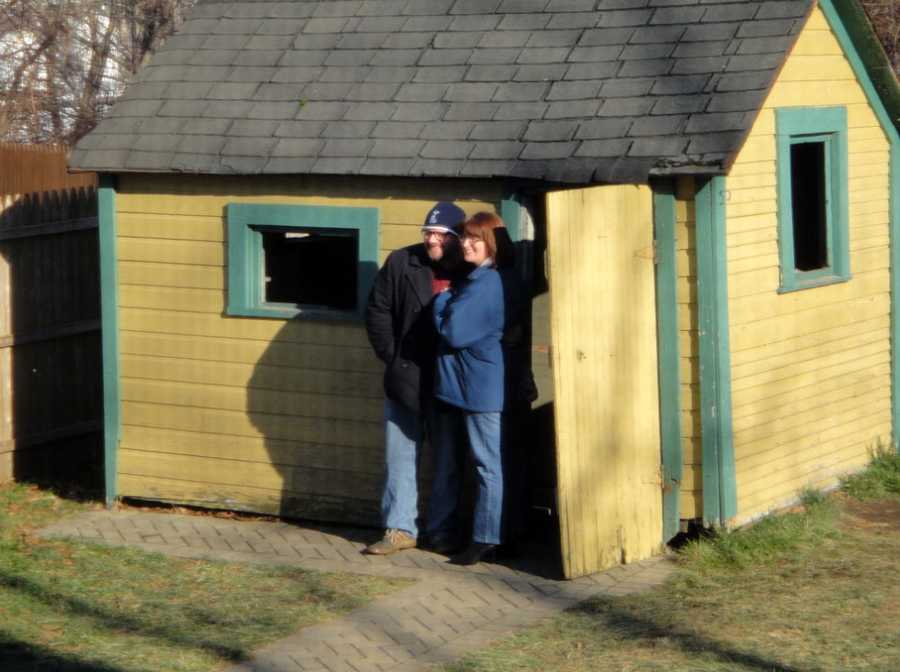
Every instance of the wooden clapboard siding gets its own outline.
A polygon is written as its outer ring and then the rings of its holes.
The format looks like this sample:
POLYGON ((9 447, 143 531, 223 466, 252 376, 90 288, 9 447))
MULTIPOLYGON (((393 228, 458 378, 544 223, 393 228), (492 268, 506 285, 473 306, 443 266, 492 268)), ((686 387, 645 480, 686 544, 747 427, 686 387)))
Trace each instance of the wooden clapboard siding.
MULTIPOLYGON (((368 347, 368 342, 365 334, 357 324, 341 322, 258 320, 229 320, 227 334, 229 338, 321 345, 368 347)), ((166 333, 189 336, 215 337, 221 334, 222 319, 220 315, 216 315, 136 308, 121 308, 120 313, 120 326, 127 331, 153 333, 160 323, 166 323, 166 333)))
POLYGON ((680 516, 684 519, 692 519, 702 516, 702 452, 699 409, 699 350, 696 284, 694 195, 695 187, 693 178, 684 177, 676 182, 676 216, 678 316, 681 365, 680 369, 682 418, 683 470, 681 489, 680 516))
POLYGON ((162 333, 130 332, 121 330, 121 355, 135 355, 144 354, 177 359, 282 366, 307 370, 321 370, 337 372, 378 372, 381 366, 368 348, 355 346, 296 344, 277 341, 269 342, 258 340, 172 335, 162 333))
POLYGON ((120 236, 117 248, 117 256, 120 261, 159 262, 166 260, 178 264, 223 267, 225 263, 225 246, 223 242, 215 241, 203 241, 179 239, 169 240, 154 238, 133 238, 120 236))
POLYGON ((762 361, 769 361, 774 357, 787 354, 793 355, 798 354, 809 360, 810 355, 817 356, 822 353, 822 348, 834 342, 846 339, 853 339, 855 343, 862 339, 871 338, 870 333, 874 331, 880 338, 890 323, 890 316, 880 315, 867 319, 857 319, 855 314, 850 314, 847 319, 837 324, 792 338, 787 338, 753 348, 747 348, 737 351, 731 361, 735 367, 762 361))
POLYGON ((728 177, 727 228, 733 417, 739 523, 789 502, 803 486, 831 486, 840 474, 864 465, 870 449, 890 436, 890 378, 889 207, 888 142, 820 9, 815 9, 768 97, 728 177), (777 225, 775 107, 845 105, 848 109, 850 282, 780 294, 777 225))
POLYGON ((391 180, 358 178, 220 178, 153 175, 122 175, 117 194, 120 374, 123 427, 118 471, 120 495, 234 509, 372 524, 376 522, 383 461, 382 366, 373 355, 361 323, 224 317, 227 258, 225 208, 228 203, 306 204, 379 208, 381 260, 393 249, 421 240, 419 229, 429 207, 437 200, 454 200, 470 213, 500 206, 500 187, 488 181, 391 180))
POLYGON ((119 278, 121 283, 125 285, 144 285, 194 289, 224 289, 225 284, 223 268, 219 266, 204 266, 160 263, 137 261, 123 261, 119 266, 119 278))
POLYGON ((336 469, 344 466, 353 471, 365 471, 370 462, 370 446, 342 446, 340 450, 328 450, 324 444, 257 437, 165 429, 149 427, 131 426, 124 428, 121 447, 136 451, 158 452, 235 461, 266 462, 321 469, 336 469))
POLYGON ((379 516, 376 503, 370 498, 358 497, 353 493, 343 496, 292 491, 281 487, 259 488, 240 485, 223 485, 207 482, 188 481, 175 478, 158 478, 142 475, 119 473, 118 479, 119 487, 123 492, 135 492, 145 499, 210 508, 216 508, 274 515, 285 515, 291 512, 303 512, 306 517, 316 520, 342 520, 346 518, 348 509, 353 511, 356 520, 375 525, 379 516))
POLYGON ((123 447, 120 451, 120 473, 159 478, 188 480, 185 475, 200 473, 204 474, 206 482, 220 486, 245 486, 259 488, 276 488, 294 492, 303 492, 313 495, 326 495, 338 497, 351 497, 375 500, 378 495, 380 474, 371 472, 355 472, 342 465, 338 468, 316 468, 305 465, 294 466, 275 463, 270 460, 252 462, 244 460, 228 460, 220 457, 210 458, 161 452, 135 451, 123 447))
MULTIPOLYGON (((823 442, 814 456, 808 459, 798 467, 782 466, 776 471, 770 470, 769 477, 765 479, 763 489, 751 491, 744 495, 747 509, 764 511, 773 506, 777 508, 796 502, 796 492, 772 503, 771 489, 788 492, 798 478, 802 478, 805 487, 820 488, 831 488, 840 476, 864 467, 868 461, 869 441, 857 442, 852 432, 838 437, 833 442, 823 442)), ((870 421, 869 427, 875 430, 890 433, 890 426, 873 426, 870 421)))
POLYGON ((491 181, 417 180, 399 180, 312 176, 298 177, 267 176, 259 180, 245 177, 185 178, 162 175, 123 176, 118 193, 118 212, 142 215, 185 216, 189 218, 212 217, 221 219, 224 239, 224 207, 228 202, 301 204, 338 206, 379 207, 381 223, 420 227, 429 206, 438 200, 454 200, 468 212, 499 204, 499 186, 491 181))
POLYGON ((291 392, 261 388, 230 387, 201 384, 141 379, 129 379, 129 384, 123 392, 122 400, 144 403, 169 404, 197 408, 218 409, 303 417, 354 421, 360 418, 377 417, 381 410, 380 400, 349 395, 332 395, 291 392))
MULTIPOLYGON (((302 417, 273 413, 222 410, 180 405, 122 401, 123 425, 173 429, 185 431, 289 440, 311 443, 329 444, 333 447, 344 446, 374 446, 380 443, 380 416, 349 421, 332 418, 302 417)), ((122 386, 127 387, 127 379, 122 386)))
POLYGON ((181 215, 119 212, 117 226, 119 238, 132 238, 140 240, 151 240, 155 239, 175 241, 179 240, 202 241, 220 243, 225 240, 225 224, 221 215, 213 215, 185 217, 181 215))
POLYGON ((338 377, 331 371, 304 370, 271 365, 192 361, 149 356, 123 356, 121 363, 122 375, 128 378, 192 383, 241 388, 255 388, 286 392, 299 392, 318 395, 351 396, 359 398, 383 399, 381 373, 361 373, 347 372, 338 377))
MULTIPOLYGON (((119 224, 119 233, 122 238, 131 238, 147 242, 153 240, 176 241, 215 242, 220 243, 225 240, 223 221, 221 217, 205 216, 193 216, 189 222, 184 222, 185 216, 157 215, 143 215, 132 213, 123 213, 122 220, 119 224), (146 235, 149 228, 152 235, 146 235)), ((383 250, 390 250, 417 242, 420 237, 418 223, 382 222, 380 232, 380 242, 383 250)), ((399 213, 394 212, 394 216, 398 217, 399 213)))
POLYGON ((741 397, 748 397, 740 407, 742 416, 741 426, 751 426, 759 421, 759 415, 780 408, 801 408, 807 405, 811 407, 817 406, 822 400, 848 394, 848 390, 857 390, 870 384, 869 380, 885 375, 890 369, 890 363, 881 356, 872 361, 864 363, 863 367, 848 373, 840 371, 827 378, 828 372, 821 376, 799 381, 795 384, 791 385, 783 392, 774 394, 764 388, 758 390, 762 396, 754 401, 749 394, 741 397))
MULTIPOLYGON (((854 244, 851 248, 849 257, 851 268, 865 268, 871 270, 877 268, 889 268, 889 255, 887 249, 876 249, 866 248, 858 249, 854 244)), ((770 263, 772 258, 769 254, 748 259, 736 259, 733 263, 733 271, 737 273, 758 269, 763 270, 767 267, 762 265, 770 263)), ((863 219, 868 220, 871 214, 854 216, 851 211, 850 221, 863 219)), ((820 303, 831 303, 826 299, 822 299, 820 303)), ((777 247, 773 248, 777 253, 777 247)), ((838 293, 840 289, 834 289, 838 293)))

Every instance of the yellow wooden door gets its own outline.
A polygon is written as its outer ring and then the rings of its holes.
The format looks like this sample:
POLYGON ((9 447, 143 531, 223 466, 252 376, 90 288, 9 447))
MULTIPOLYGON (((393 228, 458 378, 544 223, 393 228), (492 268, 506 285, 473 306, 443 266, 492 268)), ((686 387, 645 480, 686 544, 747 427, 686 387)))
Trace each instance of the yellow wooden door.
POLYGON ((547 195, 547 251, 549 271, 559 510, 564 574, 570 578, 595 572, 616 564, 645 559, 660 550, 662 533, 661 457, 659 431, 652 205, 652 192, 647 186, 618 185, 554 192, 547 195))

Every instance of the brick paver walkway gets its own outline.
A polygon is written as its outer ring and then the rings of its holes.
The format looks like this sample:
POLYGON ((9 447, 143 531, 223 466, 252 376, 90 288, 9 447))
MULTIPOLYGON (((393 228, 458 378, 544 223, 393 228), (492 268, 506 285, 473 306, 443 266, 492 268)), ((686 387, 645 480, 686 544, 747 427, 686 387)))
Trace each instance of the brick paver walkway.
POLYGON ((546 564, 535 558, 517 565, 482 563, 470 568, 448 564, 443 556, 414 549, 383 558, 360 554, 365 543, 372 540, 374 532, 338 527, 303 527, 283 522, 186 515, 135 510, 86 512, 42 530, 43 537, 73 537, 110 544, 131 546, 178 557, 293 565, 314 569, 416 579, 416 584, 377 600, 337 620, 307 628, 257 651, 251 661, 230 667, 227 672, 365 672, 426 670, 433 663, 449 662, 525 626, 531 625, 593 595, 621 595, 640 591, 662 583, 672 570, 671 562, 661 558, 619 567, 571 582, 547 578, 546 564))

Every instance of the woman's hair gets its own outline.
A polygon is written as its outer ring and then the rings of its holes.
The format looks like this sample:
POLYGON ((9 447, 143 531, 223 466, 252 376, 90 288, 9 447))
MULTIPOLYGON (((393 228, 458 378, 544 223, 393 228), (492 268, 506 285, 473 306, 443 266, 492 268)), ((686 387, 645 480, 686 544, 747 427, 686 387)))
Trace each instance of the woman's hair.
POLYGON ((487 248, 488 255, 493 258, 495 264, 499 269, 514 266, 514 246, 502 219, 498 215, 488 212, 478 212, 467 220, 463 225, 462 229, 464 235, 483 240, 487 248))

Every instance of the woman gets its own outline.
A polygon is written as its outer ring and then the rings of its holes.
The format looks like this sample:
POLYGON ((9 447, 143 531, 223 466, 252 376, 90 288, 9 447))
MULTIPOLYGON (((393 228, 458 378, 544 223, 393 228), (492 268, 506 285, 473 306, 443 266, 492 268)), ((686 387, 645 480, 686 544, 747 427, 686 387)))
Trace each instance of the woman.
MULTIPOLYGON (((496 230, 504 231, 502 220, 495 214, 483 212, 475 215, 465 222, 460 242, 464 260, 475 267, 459 285, 438 295, 434 303, 434 320, 440 339, 438 352, 435 396, 441 401, 459 409, 462 414, 477 475, 478 490, 470 545, 451 561, 460 564, 471 565, 490 555, 500 543, 503 508, 503 467, 501 453, 501 413, 504 407, 504 356, 501 344, 505 323, 505 305, 503 284, 498 268, 511 262, 505 257, 512 251, 505 247, 498 253, 496 230)), ((449 529, 458 498, 458 475, 454 456, 437 455, 435 479, 429 517, 430 536, 439 542, 450 538, 449 529)))

